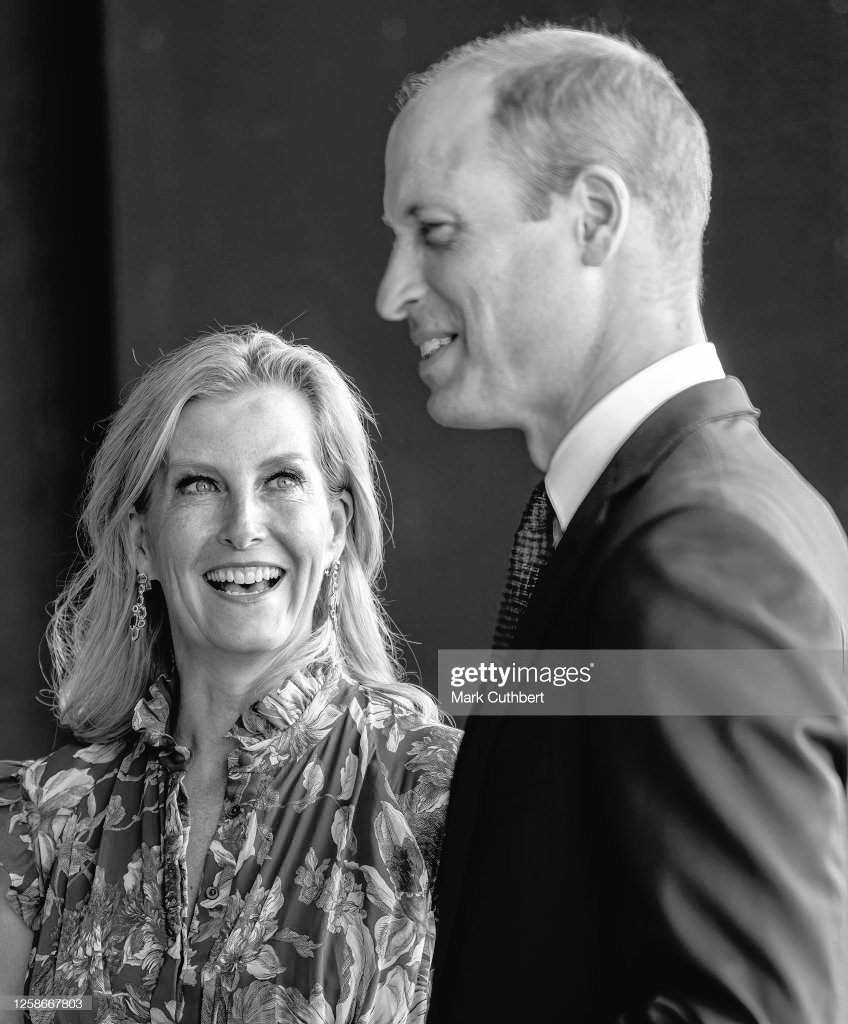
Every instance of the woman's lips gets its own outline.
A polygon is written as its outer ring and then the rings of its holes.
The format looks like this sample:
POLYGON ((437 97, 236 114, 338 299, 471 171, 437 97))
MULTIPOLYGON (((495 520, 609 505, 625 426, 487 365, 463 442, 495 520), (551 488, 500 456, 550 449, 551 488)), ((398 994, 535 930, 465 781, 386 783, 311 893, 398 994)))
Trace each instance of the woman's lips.
POLYGON ((241 566, 223 567, 205 572, 204 577, 209 585, 218 592, 236 596, 242 596, 267 592, 278 584, 285 573, 279 566, 241 566))

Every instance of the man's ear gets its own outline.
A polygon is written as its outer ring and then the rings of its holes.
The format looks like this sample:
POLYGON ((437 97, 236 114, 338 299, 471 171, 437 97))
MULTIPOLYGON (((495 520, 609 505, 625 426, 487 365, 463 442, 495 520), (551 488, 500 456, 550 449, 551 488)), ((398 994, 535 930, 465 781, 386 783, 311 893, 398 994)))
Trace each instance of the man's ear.
POLYGON ((331 521, 333 529, 332 545, 334 560, 339 558, 345 546, 348 526, 353 516, 353 500, 349 491, 343 489, 338 496, 331 502, 331 521))
POLYGON ((625 235, 630 215, 630 196, 628 188, 621 176, 613 170, 602 165, 592 165, 582 170, 575 181, 570 197, 577 202, 579 211, 577 229, 582 261, 585 266, 600 267, 614 256, 625 235))
POLYGON ((146 513, 138 513, 134 508, 130 513, 130 527, 132 543, 135 555, 135 571, 144 572, 152 579, 158 578, 155 572, 146 525, 146 513))

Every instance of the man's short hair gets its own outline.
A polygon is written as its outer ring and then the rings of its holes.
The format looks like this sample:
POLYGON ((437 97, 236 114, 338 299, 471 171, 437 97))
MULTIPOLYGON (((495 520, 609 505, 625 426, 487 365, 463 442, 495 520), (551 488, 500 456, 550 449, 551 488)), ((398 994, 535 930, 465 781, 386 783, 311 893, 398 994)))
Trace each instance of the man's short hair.
POLYGON ((495 102, 492 117, 494 149, 514 174, 529 218, 542 220, 548 215, 552 193, 568 194, 581 170, 594 162, 618 171, 633 195, 651 209, 657 229, 657 240, 685 276, 700 275, 702 238, 709 212, 711 177, 708 142, 703 123, 662 63, 630 41, 592 31, 547 26, 540 28, 519 27, 493 37, 476 40, 453 50, 423 73, 408 76, 396 97, 400 108, 427 87, 457 70, 477 70, 494 75, 495 102))

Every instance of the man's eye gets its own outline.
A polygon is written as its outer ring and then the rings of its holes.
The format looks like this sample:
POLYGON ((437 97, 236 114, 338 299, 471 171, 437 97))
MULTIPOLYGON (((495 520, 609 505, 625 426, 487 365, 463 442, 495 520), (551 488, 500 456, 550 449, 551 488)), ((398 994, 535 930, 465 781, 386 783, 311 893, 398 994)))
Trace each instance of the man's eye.
POLYGON ((452 224, 445 222, 429 222, 421 224, 420 229, 421 234, 425 242, 429 245, 439 246, 448 244, 452 239, 454 228, 452 224))
POLYGON ((207 477, 195 476, 187 477, 179 481, 177 488, 182 494, 195 494, 202 495, 211 493, 217 489, 213 481, 207 477))

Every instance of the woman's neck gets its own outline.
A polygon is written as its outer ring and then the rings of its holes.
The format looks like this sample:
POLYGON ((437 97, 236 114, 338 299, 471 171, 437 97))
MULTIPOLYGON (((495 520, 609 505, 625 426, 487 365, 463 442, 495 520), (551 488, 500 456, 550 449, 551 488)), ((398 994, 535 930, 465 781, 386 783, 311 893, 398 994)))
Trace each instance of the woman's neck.
POLYGON ((256 685, 269 665, 270 658, 230 658, 218 656, 207 659, 176 651, 176 664, 179 674, 179 703, 176 726, 175 742, 190 749, 193 758, 215 761, 232 748, 232 741, 226 736, 243 711, 253 702, 256 685))

